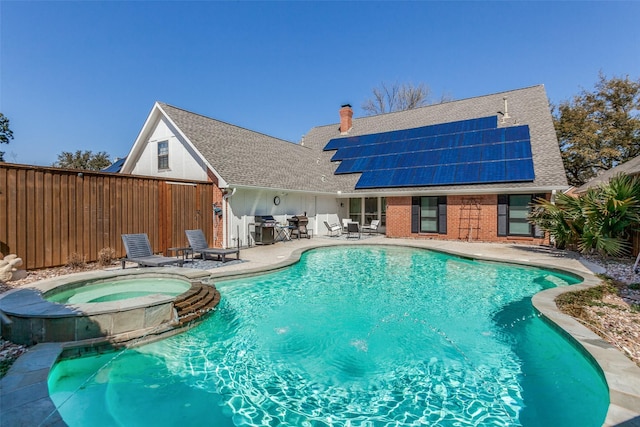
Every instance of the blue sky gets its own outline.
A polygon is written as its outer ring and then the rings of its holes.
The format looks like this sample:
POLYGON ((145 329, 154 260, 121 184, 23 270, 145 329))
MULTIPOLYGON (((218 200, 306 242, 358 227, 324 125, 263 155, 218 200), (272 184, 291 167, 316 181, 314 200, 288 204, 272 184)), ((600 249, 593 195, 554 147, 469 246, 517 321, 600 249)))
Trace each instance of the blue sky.
POLYGON ((628 75, 640 79, 640 2, 207 2, 147 1, 29 2, 4 0, 0 2, 0 111, 10 119, 15 139, 0 148, 8 162, 50 166, 62 151, 107 151, 113 158, 126 156, 156 100, 296 143, 313 126, 337 123, 340 104, 352 103, 357 118, 364 115, 360 107, 379 83, 426 83, 437 99, 443 94, 460 99, 544 83, 551 102, 558 103, 594 86, 601 70, 607 77, 628 75))

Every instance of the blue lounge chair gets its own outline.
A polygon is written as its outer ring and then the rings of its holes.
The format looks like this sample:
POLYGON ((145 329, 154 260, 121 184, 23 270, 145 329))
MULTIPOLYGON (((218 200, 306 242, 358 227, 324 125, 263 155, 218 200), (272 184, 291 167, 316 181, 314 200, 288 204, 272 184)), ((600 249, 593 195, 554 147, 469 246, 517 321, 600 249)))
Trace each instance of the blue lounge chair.
POLYGON ((158 255, 153 254, 147 234, 141 233, 139 234, 125 234, 121 235, 124 246, 127 254, 126 258, 122 259, 122 266, 123 270, 127 261, 136 263, 140 266, 145 266, 158 267, 167 265, 176 264, 182 268, 183 260, 175 258, 158 255))
POLYGON ((216 255, 224 264, 227 255, 236 254, 236 259, 239 259, 239 248, 233 249, 211 248, 209 247, 204 234, 202 230, 198 229, 194 230, 186 230, 185 233, 189 242, 191 253, 200 253, 204 259, 208 255, 216 255))

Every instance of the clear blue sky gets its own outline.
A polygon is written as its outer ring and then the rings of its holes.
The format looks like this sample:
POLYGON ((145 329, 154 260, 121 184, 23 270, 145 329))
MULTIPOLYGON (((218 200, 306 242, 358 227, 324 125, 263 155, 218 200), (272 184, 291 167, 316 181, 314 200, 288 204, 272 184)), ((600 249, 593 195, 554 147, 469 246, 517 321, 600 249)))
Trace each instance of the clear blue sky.
POLYGON ((544 83, 551 102, 557 103, 594 86, 601 70, 605 75, 640 78, 640 2, 206 2, 149 1, 87 2, 24 2, 2 0, 0 4, 0 111, 10 119, 15 139, 0 148, 8 162, 50 166, 62 151, 107 151, 113 158, 127 155, 155 100, 294 142, 314 126, 337 123, 340 104, 352 103, 356 117, 364 115, 360 107, 379 83, 407 82, 428 84, 436 98, 444 93, 460 99, 544 83))

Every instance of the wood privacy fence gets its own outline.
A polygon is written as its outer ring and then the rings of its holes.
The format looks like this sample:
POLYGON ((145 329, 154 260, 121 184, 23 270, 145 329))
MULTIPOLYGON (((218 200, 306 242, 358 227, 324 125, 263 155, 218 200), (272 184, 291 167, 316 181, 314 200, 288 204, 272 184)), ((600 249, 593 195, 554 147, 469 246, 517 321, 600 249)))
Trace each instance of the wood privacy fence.
POLYGON ((65 265, 72 254, 78 254, 88 261, 95 261, 103 248, 114 248, 117 258, 126 255, 121 240, 121 233, 147 233, 155 253, 164 252, 170 247, 187 245, 184 230, 200 228, 210 239, 213 233, 213 184, 209 183, 85 171, 38 167, 0 163, 0 252, 6 255, 12 253, 23 259, 23 268, 33 269, 65 265))

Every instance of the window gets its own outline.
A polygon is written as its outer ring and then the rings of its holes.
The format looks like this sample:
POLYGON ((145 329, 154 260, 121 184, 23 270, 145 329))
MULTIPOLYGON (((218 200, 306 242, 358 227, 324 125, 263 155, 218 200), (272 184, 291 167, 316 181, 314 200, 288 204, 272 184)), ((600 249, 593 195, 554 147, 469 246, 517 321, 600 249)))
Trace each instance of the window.
POLYGON ((446 196, 431 196, 427 197, 412 197, 412 210, 411 233, 430 233, 447 234, 447 200, 446 196))
POLYGON ((531 202, 531 195, 509 195, 508 224, 508 233, 511 235, 518 235, 529 236, 532 234, 530 225, 527 219, 530 210, 529 205, 531 202))
POLYGON ((528 218, 531 208, 531 204, 534 198, 543 197, 545 195, 498 195, 498 236, 516 236, 539 237, 544 237, 543 232, 530 224, 528 218))
POLYGON ((364 224, 370 224, 374 220, 378 219, 378 197, 368 197, 364 199, 365 211, 365 215, 364 224))
POLYGON ((380 225, 382 226, 386 226, 386 210, 387 206, 386 197, 382 197, 381 200, 381 221, 380 225))
POLYGON ((168 141, 162 141, 158 143, 158 169, 160 170, 165 169, 169 169, 169 158, 168 145, 168 141))
POLYGON ((362 224, 361 220, 362 216, 361 208, 362 204, 362 198, 349 198, 349 217, 351 220, 362 224))
POLYGON ((437 197, 421 197, 420 216, 420 232, 425 232, 438 233, 438 210, 437 197))

